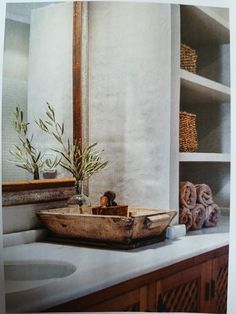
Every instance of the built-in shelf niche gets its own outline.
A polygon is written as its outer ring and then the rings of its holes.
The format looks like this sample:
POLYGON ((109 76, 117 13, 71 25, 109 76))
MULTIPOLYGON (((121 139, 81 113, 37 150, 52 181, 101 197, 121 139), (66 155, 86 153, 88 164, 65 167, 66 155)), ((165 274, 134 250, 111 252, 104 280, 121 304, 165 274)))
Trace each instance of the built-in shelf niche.
POLYGON ((198 56, 197 63, 197 74, 228 86, 230 86, 230 66, 229 23, 214 11, 209 8, 198 7, 183 5, 185 6, 181 6, 181 42, 196 50, 198 56))
POLYGON ((193 152, 179 153, 179 177, 180 181, 189 181, 195 184, 200 183, 208 184, 212 188, 214 201, 222 208, 229 208, 230 190, 230 78, 230 47, 229 24, 227 20, 228 9, 223 9, 180 5, 181 27, 181 42, 196 50, 198 57, 196 75, 180 68, 180 110, 196 114, 196 124, 198 136, 198 152, 193 152))
POLYGON ((208 184, 211 188, 213 193, 213 197, 216 204, 217 204, 222 208, 229 208, 230 206, 229 202, 230 180, 230 163, 226 162, 180 162, 180 181, 189 181, 195 184, 202 183, 208 184))
POLYGON ((205 153, 219 153, 230 154, 230 106, 227 102, 222 104, 207 102, 196 106, 184 98, 181 102, 181 110, 189 112, 196 114, 196 125, 198 140, 198 152, 205 153))

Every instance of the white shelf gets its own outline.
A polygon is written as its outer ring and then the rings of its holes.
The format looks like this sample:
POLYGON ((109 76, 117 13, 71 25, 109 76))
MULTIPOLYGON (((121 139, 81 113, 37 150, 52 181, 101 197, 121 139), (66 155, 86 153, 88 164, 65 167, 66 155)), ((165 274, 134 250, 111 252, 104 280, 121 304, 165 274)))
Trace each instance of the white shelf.
POLYGON ((229 87, 211 80, 185 70, 181 69, 180 71, 181 83, 181 98, 187 100, 190 104, 190 101, 193 105, 198 104, 215 103, 213 104, 220 103, 230 103, 230 89, 229 87))
POLYGON ((182 162, 230 162, 230 154, 222 153, 179 153, 179 161, 182 162))
POLYGON ((182 21, 181 30, 182 37, 181 38, 182 42, 187 44, 195 48, 199 46, 214 44, 225 44, 229 43, 230 39, 229 32, 229 23, 209 8, 201 7, 190 6, 186 5, 187 6, 181 6, 181 17, 182 21), (190 33, 193 36, 189 36, 190 33))

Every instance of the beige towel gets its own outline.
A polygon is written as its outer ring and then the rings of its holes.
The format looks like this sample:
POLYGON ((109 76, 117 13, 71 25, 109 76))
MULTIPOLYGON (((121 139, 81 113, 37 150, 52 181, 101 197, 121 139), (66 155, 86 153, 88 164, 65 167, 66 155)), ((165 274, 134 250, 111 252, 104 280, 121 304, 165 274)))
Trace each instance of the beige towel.
POLYGON ((197 196, 196 189, 195 185, 188 181, 184 182, 180 182, 179 193, 180 208, 187 208, 191 210, 192 209, 196 206, 197 196))
POLYGON ((195 185, 197 193, 197 202, 205 206, 206 207, 212 204, 213 204, 212 190, 211 189, 207 184, 198 184, 196 185, 195 185))
POLYGON ((201 204, 196 204, 195 208, 192 211, 191 209, 192 217, 192 225, 190 229, 191 230, 197 230, 201 229, 206 219, 206 212, 205 207, 201 204))
POLYGON ((179 222, 180 224, 184 224, 186 225, 186 229, 189 230, 192 226, 193 221, 193 217, 191 211, 187 208, 180 208, 179 211, 179 222))
POLYGON ((219 221, 220 219, 220 208, 214 203, 206 207, 206 218, 204 223, 204 227, 215 227, 219 221))

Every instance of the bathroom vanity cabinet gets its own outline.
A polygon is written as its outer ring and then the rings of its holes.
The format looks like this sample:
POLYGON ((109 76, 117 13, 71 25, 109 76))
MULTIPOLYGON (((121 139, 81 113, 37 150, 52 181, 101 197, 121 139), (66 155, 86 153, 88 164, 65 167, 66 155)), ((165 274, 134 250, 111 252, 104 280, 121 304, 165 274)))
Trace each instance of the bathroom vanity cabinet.
POLYGON ((226 313, 227 291, 227 273, 228 265, 227 261, 228 259, 227 254, 220 255, 222 252, 218 252, 219 256, 216 257, 212 256, 206 261, 195 266, 189 267, 172 275, 166 277, 156 283, 156 309, 157 311, 192 312, 225 313, 226 313))
POLYGON ((224 247, 193 257, 172 265, 113 286, 55 307, 48 310, 54 312, 59 311, 63 312, 84 311, 92 312, 117 311, 130 311, 173 312, 180 312, 222 313, 226 313, 227 293, 228 248, 228 245, 224 247))

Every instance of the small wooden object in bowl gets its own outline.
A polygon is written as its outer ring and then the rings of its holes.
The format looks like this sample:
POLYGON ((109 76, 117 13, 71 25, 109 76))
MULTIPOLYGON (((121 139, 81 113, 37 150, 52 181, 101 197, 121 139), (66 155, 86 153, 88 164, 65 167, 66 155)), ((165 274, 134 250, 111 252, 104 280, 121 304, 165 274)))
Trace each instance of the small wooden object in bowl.
POLYGON ((102 206, 96 206, 92 207, 92 214, 95 215, 105 215, 122 216, 128 216, 128 205, 117 205, 115 206, 104 207, 102 206))

